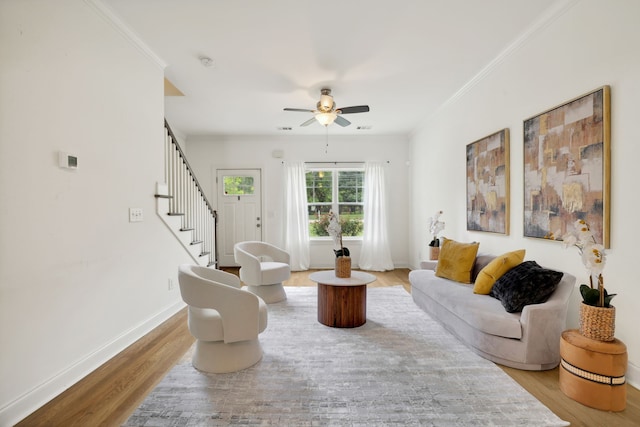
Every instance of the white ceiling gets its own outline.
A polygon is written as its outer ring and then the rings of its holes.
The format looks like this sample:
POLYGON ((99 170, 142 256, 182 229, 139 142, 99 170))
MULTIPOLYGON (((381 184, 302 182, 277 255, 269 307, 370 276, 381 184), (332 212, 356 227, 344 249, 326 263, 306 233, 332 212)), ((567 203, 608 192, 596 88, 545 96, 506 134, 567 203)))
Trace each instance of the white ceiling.
POLYGON ((324 134, 324 128, 316 123, 302 129, 299 125, 311 117, 311 113, 283 112, 284 107, 314 109, 322 87, 331 88, 337 107, 369 104, 371 112, 345 115, 353 125, 343 128, 333 123, 329 131, 336 134, 408 134, 494 60, 561 0, 341 0, 103 0, 101 1, 166 63, 165 76, 186 96, 165 98, 165 113, 170 126, 186 135, 301 135, 324 134), (207 69, 199 61, 200 56, 212 57, 216 66, 207 69), (371 126, 371 130, 358 130, 357 126, 371 126), (292 131, 281 131, 279 127, 291 127, 292 131))

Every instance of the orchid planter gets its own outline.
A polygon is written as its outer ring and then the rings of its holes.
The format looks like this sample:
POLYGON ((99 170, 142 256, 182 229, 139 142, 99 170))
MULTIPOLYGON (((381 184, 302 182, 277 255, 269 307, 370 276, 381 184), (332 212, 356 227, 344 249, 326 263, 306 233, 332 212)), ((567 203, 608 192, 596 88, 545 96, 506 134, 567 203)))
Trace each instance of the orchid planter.
POLYGON ((327 227, 327 231, 332 238, 336 246, 340 247, 340 249, 333 249, 336 256, 335 267, 335 275, 339 278, 347 278, 351 277, 351 260, 348 248, 343 246, 342 235, 342 228, 338 216, 331 212, 329 213, 329 224, 327 227))
POLYGON ((600 341, 609 342, 614 340, 615 330, 615 306, 605 307, 599 307, 586 304, 583 301, 580 305, 579 331, 584 337, 600 341))
POLYGON ((341 278, 351 278, 351 258, 348 256, 342 256, 336 257, 335 264, 335 273, 336 277, 341 278))
POLYGON ((438 260, 440 251, 440 247, 438 246, 429 246, 429 260, 438 260))

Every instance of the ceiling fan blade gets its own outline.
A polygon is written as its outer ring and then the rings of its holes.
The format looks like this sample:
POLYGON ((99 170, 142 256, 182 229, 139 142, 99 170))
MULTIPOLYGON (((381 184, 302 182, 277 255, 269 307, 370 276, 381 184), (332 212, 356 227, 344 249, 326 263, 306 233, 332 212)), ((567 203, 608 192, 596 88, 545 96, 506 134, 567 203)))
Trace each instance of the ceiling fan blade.
POLYGON ((303 112, 309 112, 313 113, 315 111, 313 110, 306 109, 290 108, 284 108, 284 111, 288 111, 303 112))
POLYGON ((351 122, 340 116, 337 116, 333 123, 335 123, 343 127, 349 126, 351 123, 351 122))
POLYGON ((360 105, 362 106, 357 106, 345 107, 337 109, 338 114, 345 114, 358 113, 369 112, 370 110, 369 106, 367 105, 360 105))
POLYGON ((299 126, 307 126, 316 121, 315 117, 312 117, 312 118, 306 121, 299 126))

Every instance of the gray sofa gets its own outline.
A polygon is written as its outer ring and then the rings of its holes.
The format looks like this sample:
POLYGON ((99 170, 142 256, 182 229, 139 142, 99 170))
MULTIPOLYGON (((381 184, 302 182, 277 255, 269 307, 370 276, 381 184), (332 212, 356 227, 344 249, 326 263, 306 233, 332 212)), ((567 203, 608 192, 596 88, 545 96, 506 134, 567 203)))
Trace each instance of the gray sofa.
MULTIPOLYGON (((473 294, 473 285, 461 283, 435 276, 435 263, 426 262, 420 266, 424 269, 410 271, 409 277, 413 299, 415 303, 478 354, 485 358, 502 365, 525 370, 546 370, 555 368, 560 362, 559 347, 560 335, 566 328, 566 318, 569 298, 573 290, 576 278, 568 273, 564 274, 554 293, 544 303, 527 305, 518 313, 508 313, 499 300, 487 295, 473 294)), ((477 274, 493 257, 486 255, 479 255, 476 259, 472 282, 477 274)))

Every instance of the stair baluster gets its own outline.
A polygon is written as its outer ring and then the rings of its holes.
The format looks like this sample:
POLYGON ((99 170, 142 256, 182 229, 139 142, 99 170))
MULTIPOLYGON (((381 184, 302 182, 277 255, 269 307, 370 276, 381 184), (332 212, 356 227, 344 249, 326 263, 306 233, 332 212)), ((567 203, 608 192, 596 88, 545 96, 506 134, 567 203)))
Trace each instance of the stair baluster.
POLYGON ((217 214, 206 197, 175 136, 165 119, 165 164, 164 169, 167 195, 157 193, 156 197, 169 199, 167 216, 180 216, 182 220, 180 232, 191 233, 191 246, 200 245, 200 253, 196 257, 189 251, 192 256, 200 265, 217 266, 216 236, 216 224, 217 214))

